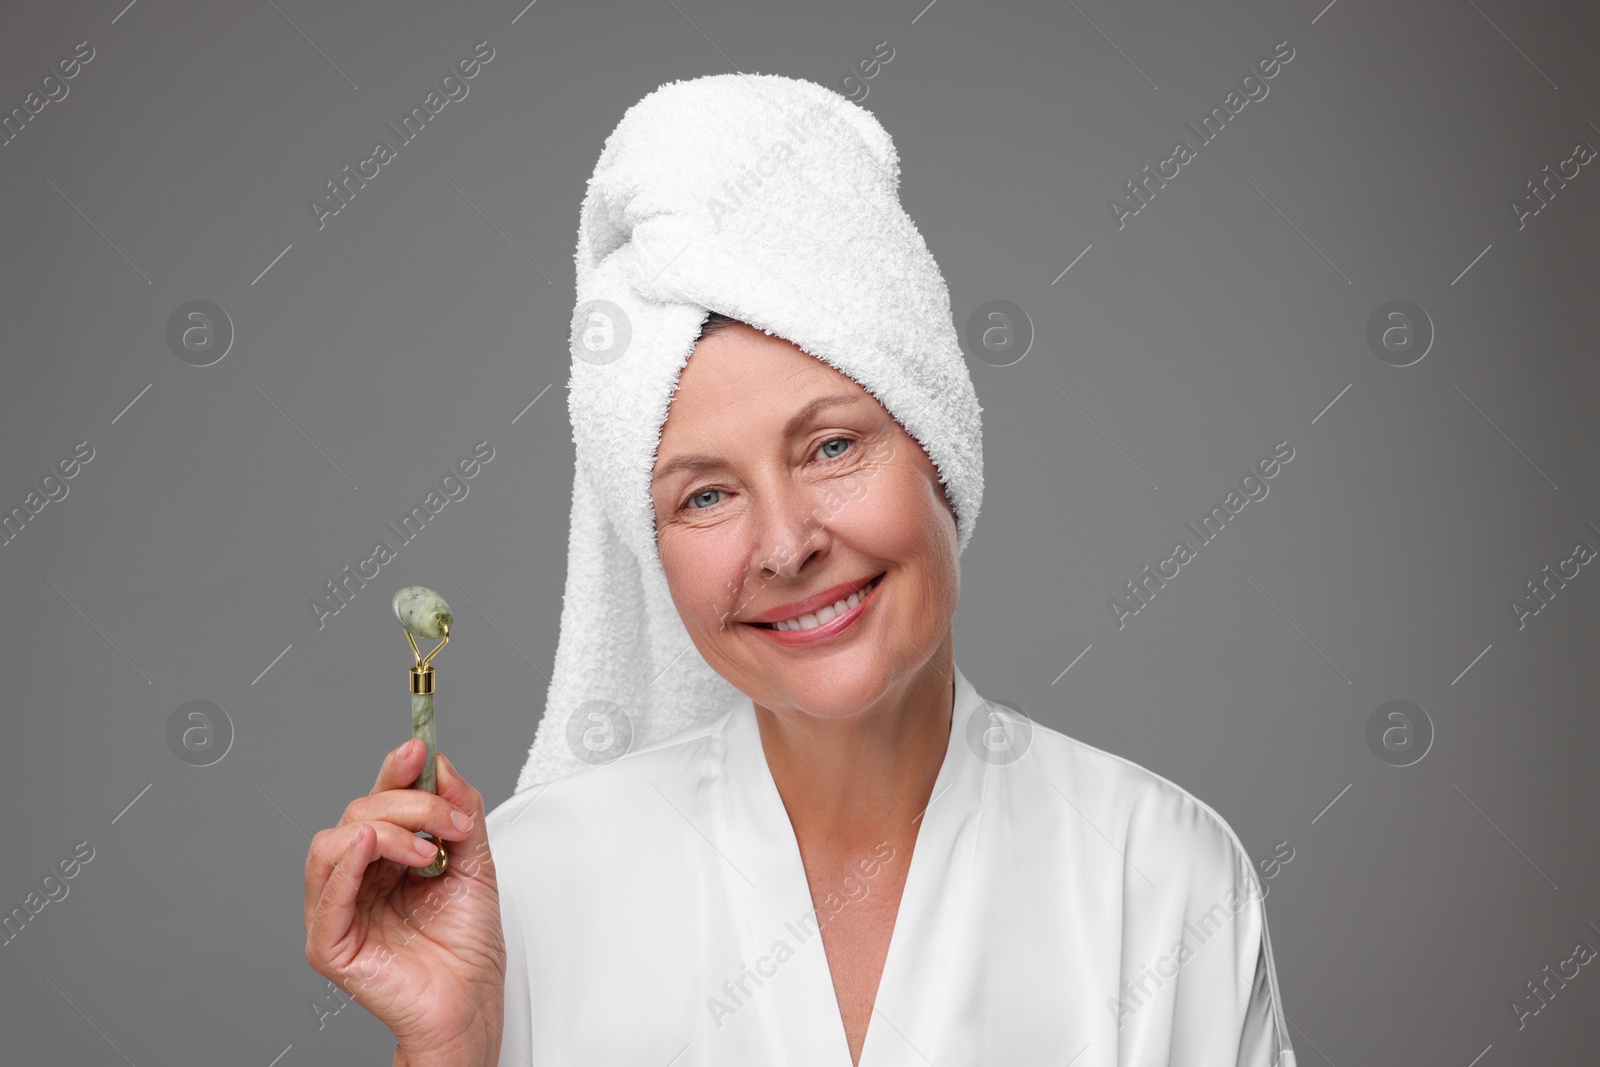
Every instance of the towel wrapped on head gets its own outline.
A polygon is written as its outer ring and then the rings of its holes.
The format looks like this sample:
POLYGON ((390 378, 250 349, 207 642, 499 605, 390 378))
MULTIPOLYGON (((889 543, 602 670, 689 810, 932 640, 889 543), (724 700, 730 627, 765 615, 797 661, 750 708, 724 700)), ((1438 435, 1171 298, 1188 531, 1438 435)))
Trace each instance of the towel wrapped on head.
POLYGON ((677 614, 656 547, 650 478, 668 405, 709 312, 720 313, 780 337, 835 368, 872 394, 929 455, 957 518, 958 551, 969 543, 982 499, 981 411, 953 324, 947 285, 921 235, 898 201, 899 163, 894 144, 872 113, 837 93, 808 81, 773 75, 722 74, 664 84, 630 107, 604 145, 582 203, 576 255, 577 301, 572 321, 568 403, 576 455, 565 590, 553 679, 517 791, 599 764, 718 717, 741 695, 700 656, 677 614))

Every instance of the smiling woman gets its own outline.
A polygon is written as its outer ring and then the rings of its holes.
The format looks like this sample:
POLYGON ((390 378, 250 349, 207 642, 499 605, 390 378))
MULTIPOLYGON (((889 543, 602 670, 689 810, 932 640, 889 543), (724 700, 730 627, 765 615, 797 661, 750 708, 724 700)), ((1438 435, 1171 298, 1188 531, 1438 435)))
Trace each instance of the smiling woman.
MULTIPOLYGON (((700 341, 684 371, 661 436, 652 488, 658 546, 675 607, 701 657, 761 709, 800 709, 831 724, 827 743, 868 757, 873 740, 889 746, 878 757, 906 754, 906 739, 878 729, 869 736, 853 736, 878 716, 861 714, 870 707, 925 706, 947 716, 952 649, 947 625, 958 600, 957 523, 932 461, 880 403, 856 382, 784 340, 739 323, 700 341), (827 509, 824 498, 846 502, 827 509)), ((805 809, 830 824, 838 814, 809 803, 805 809)), ((858 785, 835 798, 846 805, 863 800, 858 785)), ((933 739, 940 731, 917 722, 909 734, 933 739)), ((786 735, 785 748, 806 743, 786 735)), ((786 728, 773 718, 768 730, 786 728)))
POLYGON ((899 158, 872 114, 810 82, 769 75, 720 75, 664 85, 630 109, 604 147, 580 214, 576 307, 605 306, 628 340, 617 359, 594 363, 575 336, 569 401, 576 451, 562 627, 546 702, 515 794, 490 812, 441 755, 437 798, 412 789, 418 754, 400 749, 307 859, 308 959, 333 978, 379 951, 406 896, 415 829, 428 830, 458 856, 488 840, 492 861, 441 876, 473 880, 361 993, 398 1038, 397 1063, 556 1063, 898 1067, 930 1063, 1293 1067, 1258 876, 1235 834, 1215 812, 1174 783, 983 698, 955 661, 953 623, 961 592, 960 555, 971 541, 983 495, 981 409, 956 336, 944 277, 898 199, 899 158), (753 207, 706 226, 702 192, 801 113, 827 114, 753 207), (633 742, 599 762, 574 746, 596 717, 633 742), (871 890, 839 908, 837 887, 870 868, 871 890))

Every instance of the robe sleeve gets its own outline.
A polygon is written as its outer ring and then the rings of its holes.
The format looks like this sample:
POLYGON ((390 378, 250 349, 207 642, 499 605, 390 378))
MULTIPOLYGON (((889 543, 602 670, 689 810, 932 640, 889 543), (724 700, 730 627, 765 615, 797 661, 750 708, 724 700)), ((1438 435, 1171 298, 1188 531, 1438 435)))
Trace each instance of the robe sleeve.
POLYGON ((1125 996, 1117 1007, 1121 1064, 1165 1063, 1169 1067, 1295 1067, 1295 1058, 1277 984, 1264 902, 1268 890, 1234 832, 1217 813, 1187 793, 1161 789, 1134 811, 1126 856, 1133 870, 1125 882, 1125 955, 1119 976, 1125 996))
MULTIPOLYGON (((1229 1035, 1238 1041, 1235 1056, 1215 1061, 1235 1067, 1297 1067, 1275 973, 1265 905, 1268 888, 1256 872, 1246 850, 1228 825, 1210 809, 1205 809, 1227 840, 1218 843, 1228 858, 1217 865, 1227 871, 1212 885, 1222 888, 1222 893, 1209 899, 1237 912, 1232 921, 1232 930, 1221 929, 1197 953, 1206 958, 1190 977, 1203 979, 1179 993, 1200 993, 1200 1001, 1228 1015, 1234 1034, 1216 1034, 1216 1042, 1221 1045, 1229 1035), (1205 978, 1209 966, 1217 967, 1215 984, 1205 978), (1222 984, 1238 993, 1222 993, 1222 984)), ((1182 1050, 1186 1058, 1192 1052, 1196 1063, 1211 1063, 1211 1056, 1198 1048, 1182 1050)), ((1199 930, 1199 920, 1190 920, 1189 930, 1199 930)), ((1198 914, 1201 905, 1191 907, 1191 914, 1198 914)))
POLYGON ((1276 976, 1263 896, 1250 901, 1249 907, 1254 913, 1254 924, 1260 928, 1259 949, 1252 962, 1247 956, 1241 958, 1241 965, 1252 967, 1251 991, 1244 1015, 1236 1064, 1240 1067, 1296 1067, 1295 1055, 1289 1038, 1276 976))

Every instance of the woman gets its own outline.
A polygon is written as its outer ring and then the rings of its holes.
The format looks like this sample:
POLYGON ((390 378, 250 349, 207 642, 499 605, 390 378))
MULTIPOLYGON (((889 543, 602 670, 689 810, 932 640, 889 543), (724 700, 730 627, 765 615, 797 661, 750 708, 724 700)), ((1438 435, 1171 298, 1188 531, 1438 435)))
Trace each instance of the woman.
POLYGON ((392 1028, 402 1064, 858 1064, 1294 1065, 1274 972, 1259 879, 1227 823, 1175 784, 982 698, 953 660, 960 554, 971 534, 982 490, 979 408, 953 335, 944 281, 898 202, 898 157, 871 114, 810 82, 729 74, 663 86, 631 109, 607 143, 585 199, 578 254, 579 318, 569 399, 577 448, 566 601, 549 701, 517 792, 492 812, 441 753, 436 796, 408 788, 422 769, 421 747, 407 743, 387 757, 372 790, 313 840, 306 876, 307 959, 392 1028), (450 868, 431 884, 405 871, 434 857, 415 830, 442 838, 450 868), (585 341, 601 306, 603 344, 585 341), (745 170, 762 183, 716 179, 745 170))

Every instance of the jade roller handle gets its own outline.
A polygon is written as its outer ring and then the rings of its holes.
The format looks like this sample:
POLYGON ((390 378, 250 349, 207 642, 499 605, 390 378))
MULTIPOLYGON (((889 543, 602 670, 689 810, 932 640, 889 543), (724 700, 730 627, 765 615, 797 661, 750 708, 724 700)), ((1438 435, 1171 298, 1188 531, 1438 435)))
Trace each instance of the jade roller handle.
MULTIPOLYGON (((426 749, 425 761, 421 774, 411 787, 437 794, 435 757, 436 753, 436 734, 434 722, 434 698, 432 693, 412 693, 411 698, 412 732, 414 738, 422 740, 426 749)), ((444 864, 438 859, 426 867, 411 867, 414 872, 423 877, 434 877, 444 873, 444 864)), ((432 835, 425 832, 424 836, 437 846, 441 843, 432 835)))
MULTIPOLYGON (((445 601, 436 592, 421 586, 408 586, 394 596, 393 605, 396 616, 404 628, 417 660, 410 673, 412 736, 424 743, 426 753, 422 771, 411 787, 436 794, 436 734, 434 714, 434 671, 431 665, 432 657, 448 643, 453 617, 445 601), (415 636, 431 639, 443 637, 440 644, 424 658, 416 647, 415 636)), ((423 833, 424 837, 439 849, 437 860, 426 866, 409 868, 420 877, 435 877, 444 873, 446 861, 441 842, 433 834, 423 833)))

